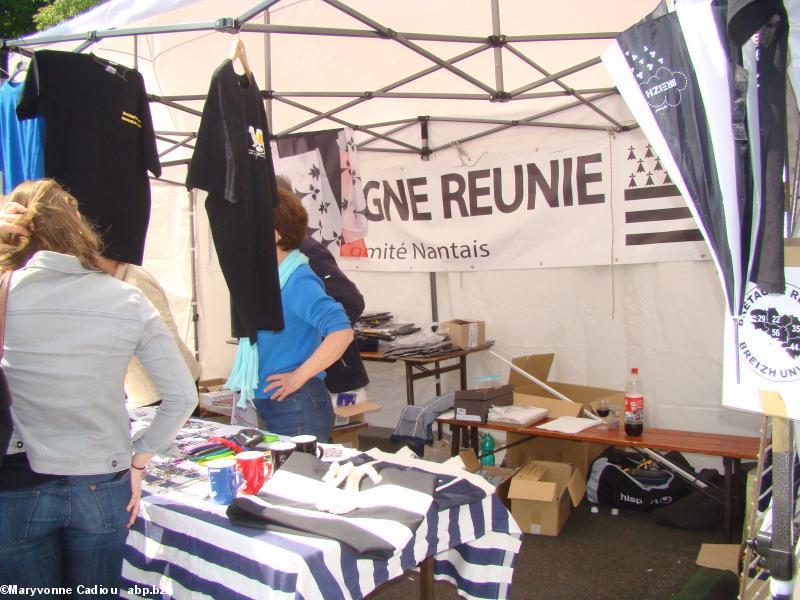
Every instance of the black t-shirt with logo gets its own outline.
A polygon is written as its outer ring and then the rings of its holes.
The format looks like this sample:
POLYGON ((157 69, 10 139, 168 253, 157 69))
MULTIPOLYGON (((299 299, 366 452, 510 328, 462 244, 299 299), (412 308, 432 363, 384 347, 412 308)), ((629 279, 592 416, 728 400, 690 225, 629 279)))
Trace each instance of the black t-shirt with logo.
POLYGON ((36 52, 29 66, 24 89, 16 112, 20 119, 42 116, 45 121, 45 175, 55 179, 79 200, 81 213, 94 223, 103 238, 108 256, 129 263, 141 265, 150 211, 150 189, 147 170, 157 176, 161 173, 148 101, 142 75, 137 71, 90 55, 44 50, 36 52))
POLYGON ((255 343, 257 330, 280 330, 284 327, 279 283, 272 211, 277 192, 274 170, 270 151, 268 125, 262 97, 254 78, 235 73, 231 60, 226 60, 217 68, 212 77, 187 178, 187 187, 207 190, 206 208, 220 265, 231 295, 234 337, 248 337, 255 343))

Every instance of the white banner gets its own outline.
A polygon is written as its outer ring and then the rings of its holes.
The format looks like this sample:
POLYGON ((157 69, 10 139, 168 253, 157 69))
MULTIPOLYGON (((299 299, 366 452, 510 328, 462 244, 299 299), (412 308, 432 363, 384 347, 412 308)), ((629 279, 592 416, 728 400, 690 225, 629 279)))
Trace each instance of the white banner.
POLYGON ((444 160, 419 163, 410 167, 374 172, 362 168, 361 178, 366 200, 365 215, 370 223, 361 256, 341 259, 342 268, 381 271, 457 271, 537 268, 707 259, 707 248, 681 196, 641 132, 635 131, 609 137, 606 141, 581 142, 581 136, 575 136, 574 151, 549 151, 544 147, 517 152, 513 156, 485 155, 476 166, 456 167, 444 160))

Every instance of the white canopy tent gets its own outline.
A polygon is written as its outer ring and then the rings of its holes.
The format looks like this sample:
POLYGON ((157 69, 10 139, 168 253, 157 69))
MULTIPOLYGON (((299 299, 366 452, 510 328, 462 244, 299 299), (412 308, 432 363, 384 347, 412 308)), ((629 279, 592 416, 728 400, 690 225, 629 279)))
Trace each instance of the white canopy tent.
MULTIPOLYGON (((411 166, 426 158, 457 166, 496 153, 510 153, 544 147, 557 151, 577 144, 606 142, 619 131, 636 126, 598 58, 612 37, 651 11, 656 2, 614 4, 568 0, 557 5, 518 0, 410 0, 400 3, 371 0, 289 0, 261 2, 234 0, 221 4, 212 0, 113 0, 48 32, 6 43, 10 50, 40 48, 86 51, 140 69, 155 100, 151 105, 165 168, 162 182, 153 181, 153 209, 144 265, 167 287, 176 316, 188 338, 193 335, 191 300, 196 287, 197 340, 204 377, 227 376, 235 351, 229 340, 228 293, 214 257, 201 197, 193 200, 179 184, 185 180, 185 168, 211 73, 228 56, 233 33, 239 32, 256 79, 265 93, 273 134, 354 126, 363 173, 411 166)), ((438 273, 436 291, 438 319, 473 318, 485 320, 487 333, 504 356, 556 352, 551 379, 621 389, 629 366, 638 366, 644 377, 647 425, 750 435, 758 428, 754 416, 721 408, 723 299, 711 261, 698 260, 605 266, 438 273)), ((424 323, 432 320, 430 274, 350 271, 371 309, 391 310, 399 320, 424 323)), ((369 415, 372 424, 394 426, 405 399, 402 368, 397 365, 371 364, 368 395, 383 404, 383 410, 369 415)), ((469 357, 470 376, 507 372, 506 368, 484 352, 469 357)), ((433 383, 417 383, 417 399, 433 396, 433 383)))

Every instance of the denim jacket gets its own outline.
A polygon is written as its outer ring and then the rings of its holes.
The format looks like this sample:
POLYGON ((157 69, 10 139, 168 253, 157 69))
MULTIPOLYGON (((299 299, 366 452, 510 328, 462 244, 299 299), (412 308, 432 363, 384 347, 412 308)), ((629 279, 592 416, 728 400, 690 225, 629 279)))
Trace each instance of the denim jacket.
POLYGON ((41 250, 13 274, 8 301, 3 364, 11 389, 14 430, 9 452, 27 452, 32 469, 40 473, 63 475, 88 475, 119 471, 129 467, 132 452, 159 452, 167 449, 197 403, 197 389, 173 338, 153 306, 139 290, 104 273, 85 269, 76 257, 41 250), (162 403, 151 425, 132 442, 123 386, 124 377, 132 356, 137 356, 161 392, 162 403))

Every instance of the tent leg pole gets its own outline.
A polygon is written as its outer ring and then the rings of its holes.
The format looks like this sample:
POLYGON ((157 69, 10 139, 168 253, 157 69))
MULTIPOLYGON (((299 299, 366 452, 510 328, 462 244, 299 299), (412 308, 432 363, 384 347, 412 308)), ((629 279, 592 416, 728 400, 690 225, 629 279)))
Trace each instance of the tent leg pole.
MULTIPOLYGON (((268 32, 264 34, 264 62, 265 68, 264 90, 272 91, 271 78, 271 34, 268 32)), ((272 95, 268 93, 266 100, 266 107, 267 121, 271 131, 273 130, 273 119, 272 110, 273 104, 272 99, 272 95)), ((265 25, 270 25, 270 12, 268 7, 263 14, 263 20, 265 25)))
POLYGON ((196 191, 189 191, 190 240, 191 256, 191 289, 192 293, 191 304, 191 316, 193 324, 194 336, 193 346, 195 358, 200 362, 199 341, 199 330, 198 326, 199 316, 198 308, 197 279, 197 251, 196 242, 197 238, 196 233, 196 191))

